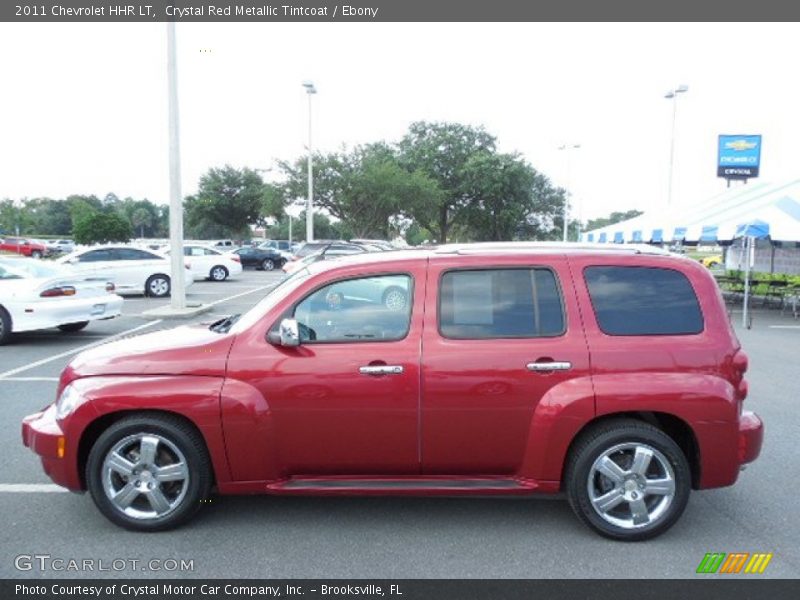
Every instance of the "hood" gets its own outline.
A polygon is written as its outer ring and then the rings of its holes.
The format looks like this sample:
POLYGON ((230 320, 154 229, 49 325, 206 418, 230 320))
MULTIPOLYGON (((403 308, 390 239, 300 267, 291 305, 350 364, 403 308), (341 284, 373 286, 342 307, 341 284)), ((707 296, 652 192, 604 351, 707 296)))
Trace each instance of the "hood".
POLYGON ((173 375, 224 376, 228 353, 236 335, 213 332, 205 325, 180 327, 122 339, 89 349, 77 355, 70 363, 62 374, 61 381, 62 386, 77 378, 90 376, 131 375, 173 375))

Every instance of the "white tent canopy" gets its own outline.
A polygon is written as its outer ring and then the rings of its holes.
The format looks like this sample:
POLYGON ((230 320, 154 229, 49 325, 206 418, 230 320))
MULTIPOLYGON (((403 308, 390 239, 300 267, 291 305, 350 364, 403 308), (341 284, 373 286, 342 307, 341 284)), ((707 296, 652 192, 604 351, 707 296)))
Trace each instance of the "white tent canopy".
POLYGON ((800 179, 786 183, 774 184, 760 182, 732 188, 704 202, 688 207, 677 207, 671 211, 662 210, 649 212, 629 220, 583 233, 580 241, 614 243, 640 242, 649 243, 667 243, 679 241, 693 244, 699 242, 713 243, 729 242, 735 238, 740 228, 756 222, 772 241, 800 242, 800 179))

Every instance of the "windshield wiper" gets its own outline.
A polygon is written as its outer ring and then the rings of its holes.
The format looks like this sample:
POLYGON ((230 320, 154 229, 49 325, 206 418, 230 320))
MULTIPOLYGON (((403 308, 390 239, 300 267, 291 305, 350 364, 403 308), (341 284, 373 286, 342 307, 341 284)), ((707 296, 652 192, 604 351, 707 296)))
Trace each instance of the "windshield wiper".
POLYGON ((209 327, 210 330, 220 333, 227 333, 234 324, 238 321, 242 314, 238 313, 237 314, 231 315, 225 318, 219 320, 211 324, 209 327))

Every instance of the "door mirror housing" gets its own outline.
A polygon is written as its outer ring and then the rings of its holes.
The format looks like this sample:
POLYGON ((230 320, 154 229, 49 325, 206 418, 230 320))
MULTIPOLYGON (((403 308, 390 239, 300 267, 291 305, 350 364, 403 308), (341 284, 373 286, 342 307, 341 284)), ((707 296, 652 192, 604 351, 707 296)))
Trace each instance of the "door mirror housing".
POLYGON ((300 345, 299 325, 296 319, 290 318, 286 318, 281 321, 278 332, 271 331, 268 335, 268 341, 272 344, 287 347, 295 347, 300 345))

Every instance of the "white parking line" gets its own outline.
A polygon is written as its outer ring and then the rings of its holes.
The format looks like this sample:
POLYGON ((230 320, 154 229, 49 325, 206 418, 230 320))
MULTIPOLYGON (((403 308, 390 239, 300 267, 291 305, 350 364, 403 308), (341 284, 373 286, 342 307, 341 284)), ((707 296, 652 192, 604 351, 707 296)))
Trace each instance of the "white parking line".
POLYGON ((222 299, 210 303, 211 307, 212 306, 231 300, 253 293, 258 291, 262 291, 276 286, 278 282, 263 286, 247 291, 222 299))
POLYGON ((66 488, 53 484, 0 484, 0 493, 54 493, 69 492, 66 488))
POLYGON ((0 382, 8 381, 15 382, 54 382, 60 379, 57 377, 4 377, 0 378, 0 382))
POLYGON ((770 328, 783 329, 800 329, 800 325, 771 325, 770 328))
POLYGON ((155 325, 163 320, 155 320, 117 334, 108 337, 102 340, 81 346, 29 364, 0 373, 0 380, 32 369, 48 363, 80 352, 126 336, 130 334, 155 325))

